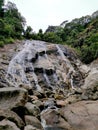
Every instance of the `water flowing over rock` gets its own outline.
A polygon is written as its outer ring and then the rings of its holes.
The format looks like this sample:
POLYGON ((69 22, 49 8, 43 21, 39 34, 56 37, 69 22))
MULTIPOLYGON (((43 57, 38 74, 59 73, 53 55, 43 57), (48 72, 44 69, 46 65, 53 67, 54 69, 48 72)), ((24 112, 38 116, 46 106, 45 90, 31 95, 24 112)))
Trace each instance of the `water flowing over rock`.
POLYGON ((23 47, 10 62, 6 78, 11 85, 18 87, 25 86, 26 88, 26 85, 28 89, 35 89, 41 92, 42 91, 42 87, 46 86, 48 88, 54 89, 63 88, 61 89, 72 88, 81 87, 81 86, 83 83, 83 76, 79 69, 78 65, 77 67, 77 62, 78 62, 75 54, 66 47, 58 45, 51 44, 51 45, 44 42, 38 41, 26 41, 23 47))

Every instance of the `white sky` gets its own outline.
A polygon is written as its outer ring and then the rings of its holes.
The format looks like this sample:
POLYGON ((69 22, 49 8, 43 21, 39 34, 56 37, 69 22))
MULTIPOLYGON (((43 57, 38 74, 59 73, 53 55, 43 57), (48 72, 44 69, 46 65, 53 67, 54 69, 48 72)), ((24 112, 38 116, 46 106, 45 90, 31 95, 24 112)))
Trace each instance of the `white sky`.
POLYGON ((9 0, 10 1, 16 4, 17 7, 20 13, 26 18, 27 24, 28 25, 29 25, 34 29, 32 30, 37 32, 40 28, 44 30, 42 31, 46 30, 49 25, 58 25, 62 23, 63 21, 68 20, 72 20, 72 19, 81 17, 86 15, 90 15, 94 12, 98 10, 98 0, 9 0))

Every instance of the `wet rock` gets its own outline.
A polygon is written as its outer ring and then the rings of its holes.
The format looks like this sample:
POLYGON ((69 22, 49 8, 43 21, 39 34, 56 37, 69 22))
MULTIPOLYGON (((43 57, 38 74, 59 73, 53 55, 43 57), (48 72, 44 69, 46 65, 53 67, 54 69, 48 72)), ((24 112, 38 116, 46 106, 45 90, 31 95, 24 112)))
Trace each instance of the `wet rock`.
POLYGON ((0 122, 0 130, 21 130, 15 125, 16 124, 12 122, 6 119, 5 119, 1 121, 0 122))
POLYGON ((26 111, 27 109, 27 114, 32 115, 37 117, 40 113, 40 109, 35 105, 29 102, 28 101, 25 105, 26 111))
POLYGON ((53 69, 54 71, 53 65, 52 65, 50 61, 49 63, 49 60, 44 57, 40 57, 40 59, 34 64, 34 68, 35 72, 42 72, 40 73, 44 72, 45 69, 46 74, 51 75, 49 74, 53 74, 53 69))
POLYGON ((49 99, 44 101, 44 107, 46 108, 50 108, 54 107, 56 103, 55 100, 56 99, 50 98, 49 99))
POLYGON ((26 59, 30 62, 35 62, 38 58, 38 53, 33 49, 30 51, 32 52, 28 54, 28 59, 26 59))
POLYGON ((45 130, 72 130, 71 126, 70 126, 66 120, 63 119, 65 118, 62 118, 57 110, 52 109, 48 109, 44 111, 41 113, 41 118, 42 124, 45 130))
POLYGON ((98 111, 97 106, 98 108, 98 102, 96 101, 79 101, 81 102, 74 103, 70 105, 67 105, 64 109, 63 107, 60 111, 62 112, 60 112, 64 119, 65 118, 67 121, 71 126, 74 130, 97 130, 98 128, 98 118, 97 114, 98 116, 98 111))
POLYGON ((5 88, 1 88, 0 91, 0 108, 3 109, 3 108, 6 109, 12 109, 16 107, 23 106, 24 106, 27 101, 27 95, 28 97, 27 93, 28 92, 24 89, 12 87, 7 87, 5 88))
POLYGON ((81 66, 80 62, 77 59, 75 52, 71 49, 66 46, 54 44, 51 44, 40 41, 25 41, 25 43, 24 45, 16 55, 10 62, 7 74, 7 79, 9 83, 13 84, 13 86, 19 86, 22 84, 28 88, 30 87, 39 91, 38 89, 40 89, 42 92, 42 88, 48 88, 52 90, 53 89, 59 88, 63 88, 67 89, 77 87, 81 87, 82 84, 83 86, 84 80, 83 81, 84 77, 83 78, 82 73, 84 74, 85 72, 81 72, 79 66, 80 65, 81 66), (76 63, 79 62, 79 64, 76 63))
POLYGON ((36 117, 27 115, 26 114, 25 119, 26 125, 31 125, 37 129, 43 130, 43 129, 40 122, 36 117))
POLYGON ((56 44, 51 44, 53 43, 47 45, 47 51, 46 49, 47 54, 51 54, 52 53, 56 54, 57 53, 57 49, 55 45, 56 44))

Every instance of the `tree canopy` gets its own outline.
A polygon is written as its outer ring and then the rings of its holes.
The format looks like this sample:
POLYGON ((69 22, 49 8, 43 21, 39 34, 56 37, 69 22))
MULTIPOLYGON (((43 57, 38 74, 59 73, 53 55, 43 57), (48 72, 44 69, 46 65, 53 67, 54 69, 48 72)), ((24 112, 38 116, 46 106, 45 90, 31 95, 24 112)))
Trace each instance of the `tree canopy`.
POLYGON ((24 17, 20 14, 15 4, 11 2, 8 2, 6 6, 4 8, 4 0, 0 0, 0 41, 2 41, 1 43, 3 42, 4 44, 9 43, 14 41, 14 39, 21 39, 22 37, 22 35, 24 31, 24 27, 26 22, 24 17))

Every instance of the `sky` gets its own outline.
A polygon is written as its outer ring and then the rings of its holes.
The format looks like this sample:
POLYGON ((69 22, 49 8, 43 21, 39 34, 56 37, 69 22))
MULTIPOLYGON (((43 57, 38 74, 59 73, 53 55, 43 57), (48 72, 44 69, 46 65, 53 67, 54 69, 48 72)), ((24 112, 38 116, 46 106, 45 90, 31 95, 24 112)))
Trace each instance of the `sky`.
MULTIPOLYGON (((17 7, 19 11, 26 19, 27 25, 30 25, 33 29, 33 31, 38 32, 39 29, 42 29, 44 31, 46 30, 48 26, 53 25, 60 25, 63 21, 68 20, 70 21, 75 18, 79 18, 86 15, 90 15, 94 12, 98 10, 98 0, 9 0, 10 1, 16 4, 17 7)), ((7 2, 8 0, 7 0, 5 1, 7 2)))

